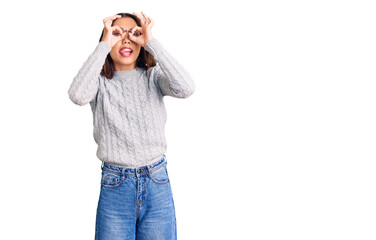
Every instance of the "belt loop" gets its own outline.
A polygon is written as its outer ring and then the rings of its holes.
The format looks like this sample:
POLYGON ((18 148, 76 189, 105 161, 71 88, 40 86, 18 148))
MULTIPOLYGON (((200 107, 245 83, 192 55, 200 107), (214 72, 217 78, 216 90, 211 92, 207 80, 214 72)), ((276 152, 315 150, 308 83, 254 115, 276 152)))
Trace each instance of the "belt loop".
POLYGON ((101 168, 103 171, 104 162, 105 161, 102 161, 101 168))
POLYGON ((126 166, 122 167, 122 176, 121 176, 123 180, 125 177, 125 171, 126 167, 124 167, 126 166))

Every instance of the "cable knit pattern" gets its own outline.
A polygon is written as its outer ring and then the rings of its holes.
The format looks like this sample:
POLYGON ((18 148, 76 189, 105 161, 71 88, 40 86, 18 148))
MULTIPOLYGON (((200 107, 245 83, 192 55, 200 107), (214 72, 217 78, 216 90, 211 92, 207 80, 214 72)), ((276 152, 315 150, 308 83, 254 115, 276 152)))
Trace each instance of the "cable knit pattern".
POLYGON ((113 79, 109 79, 99 74, 112 47, 105 42, 99 42, 93 53, 87 59, 73 80, 68 91, 69 97, 73 103, 82 106, 90 103, 93 116, 93 133, 94 139, 98 146, 96 155, 100 160, 117 165, 135 168, 155 163, 160 160, 167 150, 165 134, 165 124, 168 117, 163 99, 165 95, 177 98, 188 98, 195 90, 195 84, 189 73, 168 53, 156 38, 152 38, 145 46, 145 50, 151 53, 157 62, 157 65, 146 70, 138 67, 132 70, 115 71, 113 79))

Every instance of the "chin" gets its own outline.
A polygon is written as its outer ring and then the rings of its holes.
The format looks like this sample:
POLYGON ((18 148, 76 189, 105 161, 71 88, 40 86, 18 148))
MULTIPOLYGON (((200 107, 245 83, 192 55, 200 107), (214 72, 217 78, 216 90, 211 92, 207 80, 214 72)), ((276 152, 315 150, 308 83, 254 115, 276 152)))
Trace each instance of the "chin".
POLYGON ((129 65, 135 63, 137 59, 133 59, 131 60, 132 59, 129 59, 125 60, 120 60, 119 63, 125 65, 129 65))

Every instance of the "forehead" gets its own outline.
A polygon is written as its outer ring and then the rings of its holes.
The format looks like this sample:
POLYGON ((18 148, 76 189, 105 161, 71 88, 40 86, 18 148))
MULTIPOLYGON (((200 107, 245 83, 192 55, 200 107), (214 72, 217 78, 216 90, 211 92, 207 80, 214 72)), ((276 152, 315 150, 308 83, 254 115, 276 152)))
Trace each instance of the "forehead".
POLYGON ((131 28, 137 26, 137 24, 132 18, 128 17, 122 17, 117 19, 113 22, 113 26, 116 26, 114 25, 124 28, 131 28))

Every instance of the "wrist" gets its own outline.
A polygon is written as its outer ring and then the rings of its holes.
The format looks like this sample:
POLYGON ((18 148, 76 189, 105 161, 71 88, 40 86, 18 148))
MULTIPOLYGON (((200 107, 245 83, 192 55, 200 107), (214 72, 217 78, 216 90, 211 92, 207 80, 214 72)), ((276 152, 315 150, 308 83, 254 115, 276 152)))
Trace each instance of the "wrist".
POLYGON ((145 47, 149 41, 153 39, 153 37, 152 37, 148 39, 145 43, 143 47, 145 48, 145 47))
POLYGON ((109 41, 102 39, 101 43, 102 42, 103 42, 107 43, 112 49, 111 43, 109 41))

